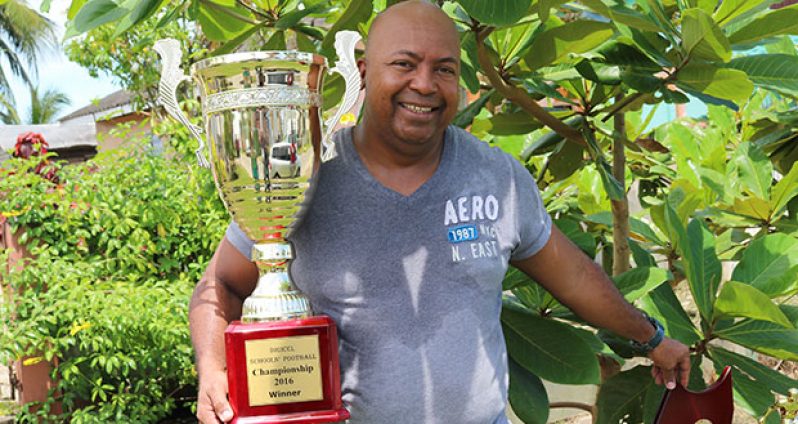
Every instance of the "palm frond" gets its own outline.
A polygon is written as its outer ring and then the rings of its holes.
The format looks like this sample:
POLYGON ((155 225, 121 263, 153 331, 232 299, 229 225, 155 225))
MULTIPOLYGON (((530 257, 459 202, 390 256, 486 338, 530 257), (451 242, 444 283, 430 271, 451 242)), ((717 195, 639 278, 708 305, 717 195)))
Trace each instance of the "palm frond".
POLYGON ((31 106, 29 123, 34 124, 43 124, 52 122, 64 106, 71 104, 69 97, 65 94, 52 88, 48 88, 44 92, 40 94, 38 88, 31 87, 30 91, 31 97, 31 106))
POLYGON ((22 123, 20 117, 16 108, 15 101, 11 95, 6 96, 0 93, 0 122, 10 125, 18 125, 22 123))

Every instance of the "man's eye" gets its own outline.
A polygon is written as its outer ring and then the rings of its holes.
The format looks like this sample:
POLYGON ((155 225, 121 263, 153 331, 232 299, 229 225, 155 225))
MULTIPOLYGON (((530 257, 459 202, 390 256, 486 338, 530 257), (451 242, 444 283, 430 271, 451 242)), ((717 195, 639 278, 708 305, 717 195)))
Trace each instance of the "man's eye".
POLYGON ((439 72, 449 75, 456 75, 456 71, 452 68, 446 67, 441 67, 443 68, 439 68, 439 72))
POLYGON ((392 65, 404 68, 408 68, 412 67, 412 64, 410 62, 404 61, 396 61, 392 63, 394 64, 392 65))

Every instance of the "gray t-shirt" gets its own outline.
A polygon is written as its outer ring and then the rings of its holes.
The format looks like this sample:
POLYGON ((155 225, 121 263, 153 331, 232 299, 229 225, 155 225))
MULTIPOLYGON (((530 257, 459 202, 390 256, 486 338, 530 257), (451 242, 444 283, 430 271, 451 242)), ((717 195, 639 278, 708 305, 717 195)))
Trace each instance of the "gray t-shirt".
MULTIPOLYGON (((292 237, 297 256, 290 268, 296 286, 309 298, 316 313, 329 315, 338 325, 343 400, 351 413, 351 424, 413 423, 467 424, 508 423, 505 414, 508 380, 506 350, 500 321, 502 282, 510 260, 526 259, 542 248, 550 236, 551 223, 533 179, 519 161, 452 125, 446 131, 441 163, 433 176, 413 194, 406 197, 381 185, 367 171, 354 147, 350 128, 336 133, 337 157, 323 164, 318 175, 316 191, 305 219, 292 237)), ((232 223, 225 236, 248 258, 252 242, 232 223)))

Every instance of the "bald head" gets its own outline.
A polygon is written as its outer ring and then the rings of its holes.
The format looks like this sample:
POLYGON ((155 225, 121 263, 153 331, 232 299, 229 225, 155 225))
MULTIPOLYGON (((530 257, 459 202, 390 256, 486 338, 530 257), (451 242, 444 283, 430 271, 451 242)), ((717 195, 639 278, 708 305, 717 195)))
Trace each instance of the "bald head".
POLYGON ((432 32, 444 42, 446 47, 450 47, 459 52, 459 36, 454 22, 438 7, 426 1, 418 0, 407 0, 396 4, 379 13, 372 23, 368 36, 365 53, 367 58, 372 46, 377 45, 383 48, 383 43, 387 41, 397 41, 403 37, 419 34, 423 30, 423 32, 432 32))

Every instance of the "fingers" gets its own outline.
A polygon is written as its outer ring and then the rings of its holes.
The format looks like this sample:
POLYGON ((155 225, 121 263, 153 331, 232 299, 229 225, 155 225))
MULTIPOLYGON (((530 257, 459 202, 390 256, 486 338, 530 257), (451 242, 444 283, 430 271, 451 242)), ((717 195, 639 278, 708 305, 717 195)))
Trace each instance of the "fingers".
POLYGON ((226 385, 222 384, 211 384, 210 387, 201 385, 199 392, 196 416, 200 423, 205 424, 220 424, 228 422, 233 418, 234 414, 227 400, 226 385))
POLYGON ((224 396, 217 396, 214 400, 213 404, 216 415, 218 419, 225 423, 230 421, 233 417, 233 412, 229 404, 224 396))
POLYGON ((222 424, 223 422, 217 418, 216 414, 212 405, 209 400, 205 397, 201 396, 198 400, 196 416, 200 424, 222 424))
POLYGON ((662 375, 662 379, 667 389, 670 390, 674 389, 676 387, 675 374, 675 369, 660 369, 662 375))
POLYGON ((676 387, 677 382, 685 387, 688 385, 691 365, 690 360, 690 352, 686 345, 672 339, 666 338, 656 349, 649 353, 649 357, 654 363, 652 370, 652 375, 657 385, 664 384, 670 391, 676 387))
POLYGON ((652 377, 654 378, 655 384, 659 385, 663 385, 662 374, 660 368, 656 366, 652 366, 651 371, 652 377))
POLYGON ((689 377, 691 370, 691 366, 690 357, 686 356, 681 358, 679 365, 680 373, 680 383, 683 387, 687 387, 689 383, 689 377))

